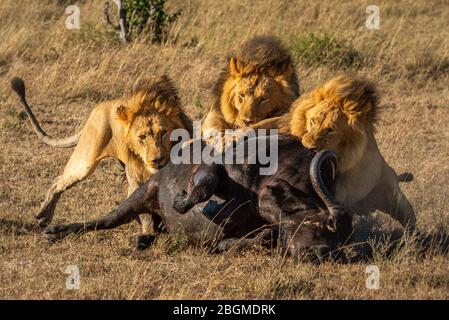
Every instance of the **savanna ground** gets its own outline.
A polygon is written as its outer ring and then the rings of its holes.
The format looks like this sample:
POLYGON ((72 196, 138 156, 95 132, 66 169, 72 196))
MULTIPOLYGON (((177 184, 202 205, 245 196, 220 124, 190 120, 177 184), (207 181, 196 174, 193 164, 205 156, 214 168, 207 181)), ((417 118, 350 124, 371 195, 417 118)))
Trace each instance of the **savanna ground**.
MULTIPOLYGON (((329 262, 319 265, 294 262, 261 249, 241 253, 209 254, 200 248, 186 246, 182 236, 162 236, 150 250, 139 252, 134 249, 134 241, 140 227, 135 223, 110 231, 94 233, 50 244, 42 236, 33 216, 51 182, 62 170, 72 150, 54 149, 39 142, 9 85, 10 78, 15 75, 23 77, 28 87, 28 98, 43 126, 53 136, 66 136, 78 130, 94 105, 106 99, 122 96, 140 78, 168 73, 174 79, 188 114, 195 118, 202 116, 213 101, 210 88, 229 48, 256 34, 271 34, 281 38, 295 56, 302 92, 306 92, 341 71, 348 70, 367 76, 379 86, 382 111, 377 136, 382 153, 396 172, 413 171, 415 180, 401 185, 416 210, 420 232, 432 234, 449 232, 449 26, 449 1, 288 1, 242 0, 216 1, 192 0, 168 2, 168 10, 183 9, 182 14, 173 26, 167 44, 153 45, 142 39, 125 46, 102 24, 102 1, 1 0, 0 7, 0 298, 64 299, 79 298, 171 299, 182 298, 369 299, 373 298, 388 299, 449 298, 449 257, 436 246, 419 253, 411 238, 406 237, 401 250, 390 250, 388 238, 397 236, 401 229, 396 223, 381 214, 357 219, 355 223, 358 240, 367 240, 373 248, 372 261, 341 265, 329 262), (78 4, 81 10, 81 30, 66 30, 64 8, 69 3, 78 4), (370 264, 378 265, 380 272, 380 290, 370 290, 365 287, 365 267, 370 264), (370 30, 365 27, 367 4, 377 4, 380 9, 380 30, 370 30), (80 290, 66 290, 67 265, 79 265, 81 277, 80 290)), ((121 173, 113 160, 104 161, 93 176, 64 194, 58 206, 54 222, 84 221, 105 214, 126 196, 126 187, 121 173)))

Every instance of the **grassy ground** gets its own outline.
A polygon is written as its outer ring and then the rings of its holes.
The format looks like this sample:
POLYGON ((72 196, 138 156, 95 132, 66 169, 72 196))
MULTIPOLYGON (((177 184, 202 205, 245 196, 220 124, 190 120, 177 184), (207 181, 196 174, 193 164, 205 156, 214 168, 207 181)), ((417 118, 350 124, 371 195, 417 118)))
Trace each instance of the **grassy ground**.
MULTIPOLYGON (((140 230, 135 223, 112 231, 95 233, 50 244, 43 238, 32 217, 51 182, 63 168, 72 150, 51 149, 38 141, 9 86, 9 79, 16 74, 23 77, 28 85, 28 97, 39 119, 51 135, 66 136, 78 130, 94 105, 103 100, 120 96, 140 78, 167 73, 173 77, 189 114, 196 118, 202 116, 212 101, 211 86, 228 50, 240 41, 257 34, 271 34, 282 38, 295 56, 302 92, 306 92, 340 71, 349 70, 365 75, 377 83, 382 95, 382 114, 377 136, 382 153, 394 169, 414 172, 415 180, 401 186, 417 212, 419 229, 424 233, 449 232, 449 53, 449 2, 439 1, 376 1, 380 9, 380 30, 368 30, 365 26, 367 1, 251 1, 247 0, 211 1, 200 0, 168 1, 169 10, 183 9, 182 15, 173 27, 167 44, 160 46, 141 41, 125 46, 101 24, 102 1, 78 1, 81 12, 81 31, 70 31, 65 28, 64 4, 71 1, 1 0, 0 5, 0 298, 170 298, 223 298, 336 299, 375 298, 386 299, 449 298, 449 256, 436 250, 427 250, 421 256, 407 238, 401 250, 390 252, 387 240, 378 239, 378 235, 395 235, 400 229, 397 224, 381 214, 357 219, 356 228, 359 239, 368 239, 374 249, 374 259, 368 263, 380 267, 380 290, 370 290, 365 287, 367 263, 341 265, 326 263, 319 266, 305 263, 298 264, 260 249, 243 253, 209 254, 199 248, 187 247, 179 236, 164 236, 149 250, 140 253, 134 250, 135 234, 140 230), (79 290, 66 290, 67 265, 78 265, 82 282, 79 290)), ((126 186, 114 161, 104 162, 92 177, 65 193, 57 209, 55 222, 81 221, 102 215, 126 196, 126 186)))

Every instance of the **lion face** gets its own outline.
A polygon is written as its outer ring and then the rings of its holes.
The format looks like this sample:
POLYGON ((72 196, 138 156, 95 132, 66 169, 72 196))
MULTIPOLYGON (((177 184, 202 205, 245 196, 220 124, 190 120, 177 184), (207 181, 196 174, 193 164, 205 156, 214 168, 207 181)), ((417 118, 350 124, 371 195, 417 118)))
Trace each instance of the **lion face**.
POLYGON ((233 104, 234 104, 236 111, 236 115, 234 123, 236 127, 243 128, 275 115, 286 109, 278 103, 284 101, 283 97, 284 93, 281 87, 274 79, 264 75, 260 76, 256 75, 243 78, 240 78, 235 81, 235 87, 232 93, 233 104))
POLYGON ((181 128, 186 130, 185 125, 182 119, 183 113, 179 106, 179 101, 170 81, 164 78, 148 90, 135 92, 132 96, 125 100, 123 104, 117 107, 117 116, 120 119, 124 129, 124 137, 130 156, 140 160, 147 171, 153 173, 168 163, 172 144, 170 140, 170 136, 173 130, 181 128))
POLYGON ((376 120, 376 105, 377 101, 375 89, 370 83, 350 76, 346 75, 333 78, 322 86, 314 90, 307 96, 294 103, 290 115, 290 133, 301 138, 304 146, 311 149, 329 149, 335 152, 339 158, 339 171, 344 170, 351 167, 362 157, 369 138, 374 132, 374 124, 376 120))
POLYGON ((168 163, 170 156, 170 152, 172 144, 170 140, 170 135, 173 130, 179 128, 179 125, 172 120, 175 120, 157 112, 151 112, 150 114, 137 116, 134 120, 128 132, 127 137, 129 140, 129 145, 132 150, 143 162, 148 171, 154 172, 168 163))
POLYGON ((347 138, 354 134, 348 123, 348 119, 346 118, 345 114, 335 107, 330 107, 327 105, 319 105, 305 112, 305 121, 306 131, 301 139, 304 146, 310 149, 329 149, 337 153, 348 139, 347 138))
POLYGON ((249 71, 244 67, 238 61, 231 58, 229 66, 229 76, 224 85, 221 100, 221 107, 223 115, 226 121, 238 128, 244 128, 265 119, 285 113, 298 95, 293 91, 289 82, 292 76, 293 71, 290 64, 286 65, 281 74, 275 74, 268 72, 261 72, 249 71))

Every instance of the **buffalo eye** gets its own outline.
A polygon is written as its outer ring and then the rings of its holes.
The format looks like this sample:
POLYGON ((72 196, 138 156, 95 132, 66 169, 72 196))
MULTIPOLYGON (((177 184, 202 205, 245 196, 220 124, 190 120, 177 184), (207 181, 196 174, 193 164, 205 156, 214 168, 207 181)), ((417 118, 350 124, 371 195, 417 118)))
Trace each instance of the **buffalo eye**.
POLYGON ((167 134, 167 130, 163 129, 162 131, 161 129, 161 136, 165 136, 167 134))

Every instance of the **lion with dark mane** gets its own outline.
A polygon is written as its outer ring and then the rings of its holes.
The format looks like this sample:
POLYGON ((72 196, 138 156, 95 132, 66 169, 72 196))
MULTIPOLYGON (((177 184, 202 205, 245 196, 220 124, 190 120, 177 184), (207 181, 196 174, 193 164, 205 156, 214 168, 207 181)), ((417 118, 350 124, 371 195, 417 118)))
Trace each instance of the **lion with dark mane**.
POLYGON ((203 132, 211 129, 221 132, 226 129, 243 128, 268 118, 278 116, 287 112, 291 104, 299 95, 299 87, 294 65, 288 52, 276 38, 259 36, 252 38, 241 45, 228 56, 227 64, 221 73, 214 89, 215 103, 205 117, 202 126, 203 132))

